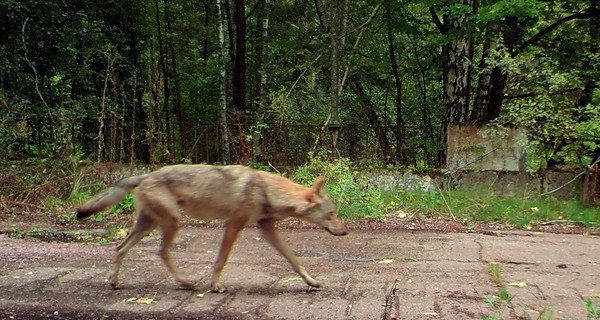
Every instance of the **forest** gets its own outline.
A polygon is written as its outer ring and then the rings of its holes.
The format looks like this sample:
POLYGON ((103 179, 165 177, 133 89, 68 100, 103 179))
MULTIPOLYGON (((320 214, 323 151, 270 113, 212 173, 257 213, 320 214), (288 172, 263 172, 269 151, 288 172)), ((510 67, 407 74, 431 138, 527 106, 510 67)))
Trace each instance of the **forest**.
POLYGON ((236 163, 296 166, 317 155, 346 158, 363 165, 429 168, 445 167, 448 124, 479 123, 499 131, 506 126, 519 126, 527 131, 528 170, 534 171, 547 168, 578 169, 596 162, 600 154, 600 8, 598 0, 362 0, 299 0, 152 0, 0 0, 0 160, 19 161, 30 159, 74 159, 102 163, 236 163))

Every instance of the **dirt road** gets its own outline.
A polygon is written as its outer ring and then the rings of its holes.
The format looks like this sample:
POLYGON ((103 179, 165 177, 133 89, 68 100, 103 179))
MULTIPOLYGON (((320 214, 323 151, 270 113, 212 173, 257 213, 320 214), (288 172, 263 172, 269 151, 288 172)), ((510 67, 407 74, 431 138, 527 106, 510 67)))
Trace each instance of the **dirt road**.
POLYGON ((262 239, 259 231, 252 228, 244 230, 232 253, 221 282, 229 291, 221 294, 207 292, 211 265, 215 259, 222 232, 220 228, 186 228, 181 230, 172 254, 175 262, 188 277, 196 281, 196 291, 182 290, 170 276, 156 254, 158 235, 150 236, 133 249, 123 265, 120 290, 112 290, 105 281, 115 244, 46 242, 0 236, 0 319, 361 319, 476 319, 538 319, 585 319, 588 313, 582 302, 590 297, 595 305, 600 304, 599 239, 595 236, 552 234, 511 231, 498 231, 490 234, 466 233, 451 234, 430 232, 353 230, 347 237, 333 237, 321 230, 282 230, 283 236, 300 257, 309 273, 324 283, 324 289, 309 290, 283 258, 262 239))

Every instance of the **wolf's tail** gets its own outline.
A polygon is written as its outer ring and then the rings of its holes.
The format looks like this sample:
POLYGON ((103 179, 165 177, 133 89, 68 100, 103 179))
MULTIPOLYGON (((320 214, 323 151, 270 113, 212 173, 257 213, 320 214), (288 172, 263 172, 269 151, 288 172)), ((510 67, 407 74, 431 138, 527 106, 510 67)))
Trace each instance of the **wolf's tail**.
POLYGON ((147 175, 141 175, 139 176, 134 176, 123 179, 93 197, 77 209, 76 216, 77 219, 81 219, 86 218, 96 213, 104 210, 110 206, 119 202, 134 189, 144 180, 149 176, 147 175))

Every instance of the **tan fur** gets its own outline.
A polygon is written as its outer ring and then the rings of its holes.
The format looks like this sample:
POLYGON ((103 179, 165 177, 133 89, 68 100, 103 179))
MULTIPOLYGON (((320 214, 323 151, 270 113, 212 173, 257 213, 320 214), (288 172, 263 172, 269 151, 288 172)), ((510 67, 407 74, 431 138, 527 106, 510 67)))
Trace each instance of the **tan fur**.
POLYGON ((278 234, 275 227, 277 221, 291 216, 315 223, 335 235, 345 235, 348 231, 336 215, 334 206, 323 188, 324 181, 322 177, 317 179, 312 187, 306 187, 295 183, 286 178, 270 173, 242 166, 176 165, 162 168, 149 174, 124 179, 92 198, 77 210, 77 218, 81 219, 103 210, 121 200, 125 195, 133 190, 136 204, 137 222, 127 237, 117 248, 109 281, 113 288, 118 288, 118 273, 124 257, 133 246, 157 227, 162 231, 163 239, 159 253, 165 265, 174 278, 187 288, 193 288, 193 283, 181 277, 171 260, 168 251, 174 240, 178 227, 179 216, 181 211, 192 217, 203 220, 226 219, 225 232, 215 265, 210 289, 221 293, 225 289, 219 285, 220 276, 239 233, 246 225, 256 222, 263 232, 264 238, 281 254, 290 262, 294 269, 304 280, 310 286, 318 287, 322 285, 306 272, 297 258, 278 234))

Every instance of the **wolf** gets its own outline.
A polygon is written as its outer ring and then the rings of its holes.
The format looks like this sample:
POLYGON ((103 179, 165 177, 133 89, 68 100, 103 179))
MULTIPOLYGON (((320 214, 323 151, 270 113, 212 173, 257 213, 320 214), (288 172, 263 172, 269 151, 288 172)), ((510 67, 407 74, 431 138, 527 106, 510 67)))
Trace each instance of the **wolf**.
POLYGON ((225 230, 220 249, 214 267, 211 282, 211 292, 224 292, 225 288, 219 284, 222 271, 226 264, 230 252, 241 230, 250 223, 257 223, 266 239, 281 255, 287 259, 294 269, 309 286, 320 287, 321 283, 310 276, 300 263, 298 259, 279 235, 274 224, 278 221, 290 217, 294 217, 317 224, 335 236, 342 236, 348 233, 347 229, 337 216, 334 205, 325 190, 323 177, 318 177, 310 188, 297 184, 282 176, 240 165, 219 166, 207 165, 171 165, 143 175, 129 177, 122 180, 93 197, 76 210, 76 219, 83 219, 102 211, 123 199, 129 193, 133 191, 137 217, 135 225, 121 244, 117 246, 113 261, 112 271, 108 279, 111 286, 117 290, 119 286, 118 274, 123 260, 129 250, 157 227, 161 230, 162 240, 159 255, 171 275, 187 289, 193 289, 194 283, 182 277, 172 262, 169 253, 169 249, 176 235, 181 212, 198 219, 207 221, 217 219, 225 220, 225 230))

